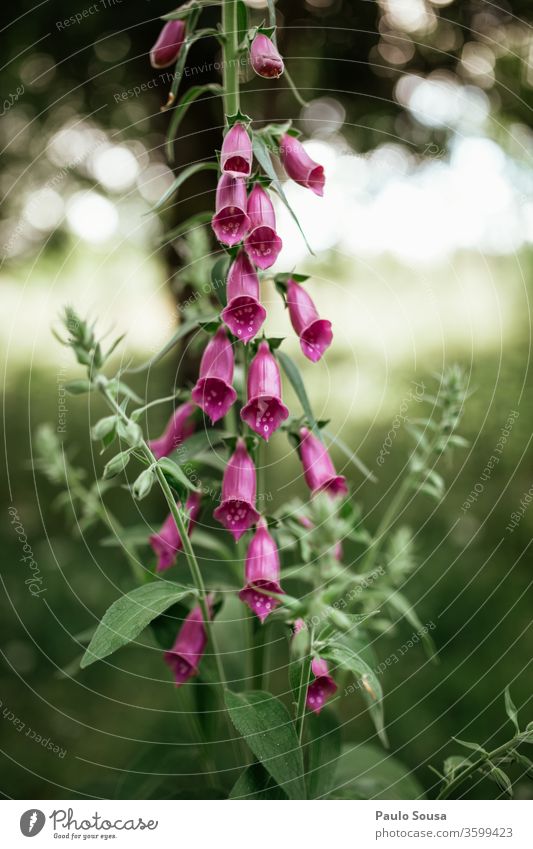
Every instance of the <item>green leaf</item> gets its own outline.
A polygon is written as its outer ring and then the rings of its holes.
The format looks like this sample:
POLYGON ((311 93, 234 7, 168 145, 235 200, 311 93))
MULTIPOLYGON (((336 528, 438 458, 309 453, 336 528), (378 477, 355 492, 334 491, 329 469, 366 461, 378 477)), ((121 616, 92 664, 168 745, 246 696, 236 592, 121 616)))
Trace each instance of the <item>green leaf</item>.
POLYGON ((113 433, 117 422, 117 416, 109 416, 99 420, 91 429, 91 438, 94 440, 101 440, 113 433))
POLYGON ((85 668, 96 661, 104 658, 135 639, 150 622, 173 604, 188 596, 196 595, 195 590, 165 581, 158 581, 137 588, 115 601, 106 612, 97 628, 81 662, 81 667, 85 668))
POLYGON ((200 326, 200 322, 218 318, 218 313, 210 317, 206 316, 199 317, 182 322, 176 331, 164 346, 152 357, 147 361, 141 365, 133 368, 129 368, 124 371, 132 374, 146 371, 150 369, 166 356, 177 344, 181 339, 200 326))
POLYGON ((288 210, 291 216, 296 223, 300 232, 309 251, 313 256, 314 254, 303 231, 297 217, 289 203, 279 179, 273 166, 269 150, 262 137, 255 133, 253 135, 253 149, 255 157, 271 181, 273 186, 288 210))
POLYGON ((488 778, 496 783, 500 788, 504 792, 513 797, 513 790, 512 783, 508 775, 500 768, 494 765, 489 765, 489 769, 485 773, 488 778))
POLYGON ((218 171, 219 168, 218 163, 210 162, 195 163, 183 169, 170 186, 164 193, 154 206, 152 212, 159 210, 179 189, 190 177, 199 172, 207 170, 218 171))
POLYGON ((336 789, 328 795, 327 799, 340 798, 387 799, 393 800, 410 799, 424 799, 424 791, 407 767, 400 761, 376 746, 365 744, 346 744, 337 763, 335 782, 336 789))
POLYGON ((513 702, 510 693, 508 685, 505 689, 505 708, 507 715, 513 724, 517 732, 520 733, 520 728, 518 720, 518 715, 516 707, 513 702))
POLYGON ((446 779, 451 780, 455 778, 458 771, 471 765, 472 761, 467 757, 459 755, 452 755, 445 759, 443 766, 444 776, 446 779))
POLYGON ((300 402, 310 426, 316 435, 321 439, 320 431, 316 422, 300 371, 292 359, 284 352, 278 351, 276 355, 296 394, 300 402))
POLYGON ((333 711, 326 709, 321 711, 320 716, 310 713, 306 719, 309 742, 308 746, 307 779, 308 795, 310 799, 317 799, 323 797, 333 788, 337 764, 341 749, 341 732, 338 720, 333 711))
POLYGON ((153 468, 151 467, 142 472, 135 481, 132 487, 133 497, 137 500, 142 500, 150 493, 155 479, 155 474, 153 468))
POLYGON ((428 631, 427 627, 423 625, 416 612, 405 597, 397 591, 391 594, 386 596, 386 603, 409 622, 415 630, 416 633, 420 638, 425 648, 428 657, 434 662, 438 663, 438 659, 434 642, 428 631))
POLYGON ((334 644, 321 651, 321 656, 330 661, 335 667, 339 667, 348 671, 361 681, 361 692, 367 704, 369 712, 379 737, 384 746, 388 746, 387 736, 384 727, 383 707, 382 700, 383 693, 379 679, 373 669, 360 655, 343 645, 334 644))
POLYGON ((211 221, 213 214, 212 210, 193 214, 174 229, 164 234, 160 239, 160 244, 167 244, 179 237, 191 233, 196 228, 211 221))
POLYGON ((211 271, 211 285, 214 292, 222 307, 224 308, 227 302, 226 289, 226 280, 229 263, 229 257, 226 254, 217 260, 213 265, 211 271))
POLYGON ((190 481, 179 465, 168 457, 163 457, 155 463, 163 472, 164 476, 171 485, 178 493, 181 497, 186 496, 189 491, 198 492, 198 488, 190 481))
POLYGON ((167 134, 166 150, 168 159, 172 163, 174 160, 174 150, 173 143, 182 120, 191 104, 203 94, 210 93, 223 94, 223 87, 219 84, 211 83, 209 84, 194 86, 187 90, 173 110, 167 134))
POLYGON ((120 438, 126 441, 133 448, 139 446, 143 439, 143 432, 140 426, 133 421, 125 422, 119 419, 117 426, 117 432, 120 438))
POLYGON ((272 800, 287 799, 287 795, 273 780, 269 774, 260 763, 257 762, 247 767, 241 774, 230 793, 229 799, 264 800, 272 800))
POLYGON ((268 692, 256 691, 238 694, 228 690, 226 694, 226 704, 233 724, 246 741, 253 753, 282 789, 286 792, 290 799, 306 799, 302 754, 292 721, 286 707, 268 692))
POLYGON ((66 391, 73 395, 77 395, 86 393, 91 391, 92 387, 91 381, 86 379, 79 379, 77 380, 68 381, 65 385, 66 391))
POLYGON ((330 431, 324 428, 323 433, 330 439, 331 443, 335 444, 362 474, 373 483, 377 483, 377 478, 366 466, 349 447, 346 443, 345 443, 337 436, 330 431))
POLYGON ((474 742, 464 741, 456 737, 452 737, 453 740, 461 745, 482 755, 487 757, 487 751, 480 745, 474 742))
POLYGON ((131 458, 130 450, 121 452, 113 457, 104 467, 103 476, 105 480, 112 478, 120 474, 127 466, 131 458))

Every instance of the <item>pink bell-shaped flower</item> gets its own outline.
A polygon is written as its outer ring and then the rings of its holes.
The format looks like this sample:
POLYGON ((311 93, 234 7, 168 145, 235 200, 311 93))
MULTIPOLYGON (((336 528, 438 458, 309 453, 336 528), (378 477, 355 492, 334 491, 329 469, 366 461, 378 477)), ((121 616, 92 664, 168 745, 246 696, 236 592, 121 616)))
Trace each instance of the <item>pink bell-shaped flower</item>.
POLYGON ((149 441, 149 446, 152 452, 157 459, 167 456, 180 444, 192 435, 195 430, 195 424, 193 419, 193 415, 196 409, 196 405, 191 402, 186 402, 177 407, 173 413, 161 437, 154 440, 149 441))
POLYGON ((348 495, 348 489, 345 477, 337 474, 330 456, 326 447, 319 439, 306 428, 301 428, 300 433, 301 440, 300 445, 300 453, 306 482, 313 496, 322 491, 326 492, 333 497, 348 495))
POLYGON ((214 423, 224 416, 236 400, 237 395, 232 385, 234 368, 234 358, 232 346, 227 336, 225 328, 221 325, 205 349, 201 360, 198 380, 191 394, 192 399, 214 423))
POLYGON ((252 162, 253 158, 251 138, 242 123, 236 123, 227 133, 224 138, 221 151, 221 168, 222 172, 234 177, 249 177, 251 172, 252 162))
POLYGON ((232 333, 245 344, 257 335, 266 317, 266 311, 259 301, 259 280, 256 272, 245 251, 240 251, 235 260, 230 267, 226 283, 227 297, 227 305, 223 311, 221 317, 232 333))
POLYGON ((265 521, 261 519, 248 547, 245 562, 245 587, 239 592, 239 598, 248 605, 263 623, 267 617, 279 604, 279 600, 258 591, 258 588, 279 594, 283 593, 279 583, 280 577, 280 563, 278 551, 274 540, 268 531, 265 521))
POLYGON ((156 42, 150 52, 150 61, 153 68, 158 69, 164 68, 172 64, 177 61, 185 36, 186 26, 184 20, 174 20, 165 23, 156 42))
POLYGON ((285 133, 281 139, 279 146, 280 157, 287 175, 298 184, 310 189, 319 196, 323 196, 325 182, 324 167, 312 160, 299 140, 285 133))
POLYGON ((287 284, 287 304, 292 325, 300 340, 301 349, 305 356, 313 362, 318 362, 331 343, 333 337, 330 320, 320 319, 312 299, 304 288, 291 278, 287 284))
MULTIPOLYGON (((172 671, 175 679, 176 686, 181 686, 198 673, 198 666, 207 645, 207 632, 201 608, 199 605, 194 607, 183 622, 172 649, 164 653, 164 660, 172 671)), ((210 599, 207 598, 210 618, 212 614, 210 599)))
POLYGON ((309 685, 307 693, 306 702, 308 708, 315 713, 319 714, 325 703, 337 690, 337 685, 329 673, 328 665, 326 661, 320 658, 313 658, 311 665, 311 670, 315 678, 309 685))
POLYGON ((283 74, 284 68, 284 63, 276 47, 270 38, 264 34, 260 33, 255 36, 250 49, 250 61, 255 72, 260 76, 267 78, 278 78, 283 74))
POLYGON ((266 341, 261 341, 258 350, 249 367, 247 382, 248 403, 241 410, 241 419, 247 423, 251 429, 267 441, 270 437, 288 417, 289 412, 281 399, 281 379, 278 364, 266 341))
POLYGON ((255 507, 256 493, 256 472, 254 464, 246 449, 244 441, 239 439, 234 453, 228 462, 224 474, 222 488, 222 499, 221 503, 214 512, 214 517, 230 531, 236 541, 253 525, 259 520, 260 516, 255 507))
MULTIPOLYGON (((151 547, 158 557, 156 572, 164 571, 174 564, 177 556, 183 545, 180 533, 177 527, 173 516, 170 512, 162 526, 159 532, 150 536, 149 541, 151 547)), ((201 503, 201 497, 200 493, 193 492, 188 497, 186 503, 186 509, 189 516, 188 535, 190 536, 195 526, 200 511, 201 503)))
POLYGON ((218 240, 222 243, 231 247, 242 241, 250 228, 250 222, 246 210, 247 205, 246 182, 244 178, 232 176, 227 173, 222 173, 217 186, 216 195, 215 215, 212 220, 212 228, 218 240))
POLYGON ((260 184, 256 183, 249 195, 247 205, 247 213, 250 223, 250 231, 245 240, 245 249, 254 263, 263 270, 271 267, 277 259, 282 247, 282 241, 276 232, 276 224, 274 208, 268 194, 260 184))

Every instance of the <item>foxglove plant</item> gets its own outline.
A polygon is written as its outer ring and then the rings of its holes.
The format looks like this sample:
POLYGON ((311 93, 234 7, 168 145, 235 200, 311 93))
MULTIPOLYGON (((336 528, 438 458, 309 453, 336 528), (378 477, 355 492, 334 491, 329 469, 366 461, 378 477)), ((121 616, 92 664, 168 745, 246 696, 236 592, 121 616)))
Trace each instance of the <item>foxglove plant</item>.
MULTIPOLYGON (((440 499, 444 485, 433 461, 461 441, 456 432, 466 394, 461 372, 448 371, 431 403, 438 416, 411 429, 416 441, 405 480, 389 503, 374 534, 365 527, 359 507, 350 499, 347 477, 336 470, 330 452, 336 445, 369 481, 375 478, 362 462, 316 419, 296 362, 280 346, 283 340, 258 336, 267 314, 260 300, 260 284, 279 291, 305 357, 314 364, 324 356, 333 339, 330 320, 320 318, 300 275, 292 271, 262 274, 282 259, 282 242, 276 231, 274 203, 288 203, 276 175, 278 158, 290 179, 321 196, 325 186, 324 168, 311 159, 290 122, 259 127, 240 111, 239 67, 247 56, 257 74, 275 80, 284 70, 273 17, 266 26, 243 26, 244 3, 222 0, 221 28, 196 29, 204 5, 195 0, 171 12, 150 57, 156 68, 177 61, 167 108, 175 102, 189 46, 201 38, 214 37, 222 47, 224 131, 218 161, 206 162, 206 168, 219 170, 214 209, 202 213, 218 242, 213 260, 212 281, 222 275, 226 287, 215 314, 212 307, 218 288, 185 312, 183 326, 149 363, 108 376, 109 358, 119 340, 105 351, 92 326, 68 308, 63 318, 68 337, 61 339, 88 373, 68 387, 72 393, 98 392, 110 411, 92 427, 92 435, 107 452, 118 439, 119 451, 106 462, 99 494, 136 467, 130 490, 137 502, 146 498, 155 486, 165 504, 157 506, 161 531, 145 536, 154 553, 138 555, 127 545, 128 534, 86 495, 80 476, 75 477, 74 498, 121 539, 138 586, 113 603, 93 636, 80 665, 86 667, 134 639, 147 625, 161 642, 176 609, 183 625, 163 641, 163 658, 179 688, 194 677, 220 701, 213 715, 228 722, 248 744, 255 762, 237 749, 231 756, 241 774, 229 796, 268 798, 270 793, 300 799, 317 791, 314 779, 305 780, 305 761, 314 750, 311 715, 327 715, 333 749, 340 738, 332 710, 340 696, 343 677, 357 680, 380 740, 386 745, 381 681, 360 648, 371 639, 371 628, 389 630, 397 612, 417 618, 399 590, 415 559, 404 555, 411 543, 394 524, 414 490, 440 499), (129 384, 129 376, 150 369, 187 332, 204 346, 195 386, 179 388, 180 406, 172 413, 161 438, 147 440, 141 422, 153 406, 174 400, 177 395, 144 403, 129 384), (300 459, 309 496, 283 505, 272 515, 266 514, 264 447, 275 434, 276 441, 286 438, 294 460, 300 459), (247 668, 232 678, 258 686, 230 691, 219 643, 220 609, 227 604, 237 605, 246 624, 247 668), (291 708, 264 689, 269 671, 264 651, 265 630, 273 624, 286 630, 291 708), (206 535, 223 560, 209 590, 195 549, 206 545, 206 535), (290 412, 283 400, 282 369, 303 409, 290 412), (356 556, 343 563, 343 545, 360 548, 356 556), (198 527, 200 520, 208 527, 212 517, 224 528, 198 527)), ((335 796, 334 772, 329 763, 314 768, 323 769, 321 795, 335 796)), ((43 470, 61 482, 64 478, 64 462, 52 463, 49 438, 43 470)), ((169 126, 174 135, 191 96, 188 92, 177 104, 169 126)), ((176 188, 199 169, 197 165, 177 176, 176 188)), ((230 771, 220 765, 221 782, 230 771)), ((167 191, 157 209, 172 195, 167 191)))

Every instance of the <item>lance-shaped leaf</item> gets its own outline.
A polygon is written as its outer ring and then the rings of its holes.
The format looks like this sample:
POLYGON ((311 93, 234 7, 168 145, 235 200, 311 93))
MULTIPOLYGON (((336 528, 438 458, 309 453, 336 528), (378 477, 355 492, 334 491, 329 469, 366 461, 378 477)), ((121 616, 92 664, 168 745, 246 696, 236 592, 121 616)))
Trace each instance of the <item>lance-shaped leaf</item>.
POLYGON ((512 700, 510 693, 509 687, 505 687, 505 707, 507 715, 515 727, 517 733, 520 733, 520 728, 518 720, 518 714, 517 709, 512 700))
POLYGON ((282 351, 277 351, 277 357, 296 394, 308 421, 313 431, 318 438, 322 439, 318 425, 314 416, 304 383, 299 370, 292 358, 282 351))
POLYGON ((156 211, 163 207, 168 200, 177 192, 183 183, 196 173, 207 170, 218 171, 218 164, 214 162, 199 162, 191 165, 183 169, 175 179, 171 185, 164 193, 151 210, 156 211))
POLYGON ((199 98, 203 94, 211 93, 216 94, 223 94, 223 87, 219 84, 214 83, 202 85, 194 86, 187 90, 187 91, 176 105, 173 111, 168 130, 166 148, 168 160, 172 163, 174 160, 174 151, 173 144, 180 124, 191 104, 199 98))
POLYGON ((137 588, 114 602, 104 615, 81 661, 81 667, 85 668, 96 661, 104 658, 135 639, 153 619, 177 602, 188 596, 196 596, 196 590, 165 581, 158 581, 137 588))
POLYGON ((361 683, 361 692, 367 704, 370 715, 383 746, 388 747, 388 741, 384 726, 383 706, 382 701, 383 694, 380 682, 375 672, 361 656, 343 645, 335 644, 320 651, 321 656, 331 664, 330 673, 335 675, 335 667, 345 669, 354 675, 361 683))
POLYGON ((296 223, 308 250, 313 255, 315 255, 309 244, 296 215, 289 203, 280 181, 273 166, 269 150, 264 140, 261 136, 254 134, 253 139, 253 150, 256 158, 270 180, 273 187, 288 210, 291 216, 296 223))
POLYGON ((306 795, 302 754, 293 723, 285 706, 268 692, 256 691, 238 694, 231 691, 226 691, 226 705, 233 723, 256 757, 277 783, 291 799, 305 799, 306 795))
POLYGON ((168 341, 153 357, 136 367, 125 369, 127 373, 138 373, 146 371, 155 365, 169 353, 178 343, 183 338, 194 330, 199 328, 200 324, 210 320, 214 320, 219 316, 216 314, 209 315, 196 318, 183 322, 168 341))
POLYGON ((272 777, 260 763, 255 763, 246 768, 238 778, 230 793, 230 799, 260 800, 272 800, 287 799, 287 795, 274 781, 272 777))
POLYGON ((307 782, 309 799, 319 799, 326 794, 333 788, 337 763, 341 749, 341 732, 339 723, 333 711, 326 709, 321 712, 320 716, 310 713, 306 719, 309 741, 308 747, 309 751, 307 765, 307 782))

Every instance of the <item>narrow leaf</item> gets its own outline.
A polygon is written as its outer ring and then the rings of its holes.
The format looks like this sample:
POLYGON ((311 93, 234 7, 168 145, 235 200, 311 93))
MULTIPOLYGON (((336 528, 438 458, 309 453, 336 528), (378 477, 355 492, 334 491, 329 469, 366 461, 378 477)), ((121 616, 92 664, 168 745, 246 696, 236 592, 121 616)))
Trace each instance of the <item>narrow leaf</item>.
POLYGON ((272 778, 262 765, 256 762, 248 767, 241 774, 230 793, 229 799, 264 800, 272 800, 287 799, 285 792, 274 782, 272 778))
POLYGON ((321 439, 321 434, 314 416, 304 383, 299 370, 292 358, 282 351, 278 351, 276 355, 297 396, 299 401, 311 427, 315 434, 321 439))
POLYGON ((191 87, 183 96, 173 110, 167 134, 167 139, 166 148, 168 160, 172 163, 174 160, 174 150, 173 143, 176 138, 177 132, 182 120, 191 104, 195 101, 203 94, 211 93, 218 94, 222 94, 223 90, 222 86, 215 83, 200 85, 191 87))
POLYGON ((520 727, 518 721, 518 715, 516 707, 513 702, 510 693, 509 687, 505 687, 505 707, 507 715, 512 722, 517 732, 520 733, 520 727))
POLYGON ((183 169, 170 186, 164 193, 154 206, 152 212, 156 211, 163 207, 168 200, 176 193, 183 183, 196 173, 207 170, 218 171, 218 164, 214 162, 199 162, 191 165, 183 169))
POLYGON ((307 772, 308 795, 310 799, 317 799, 322 797, 334 787, 335 772, 341 749, 341 732, 338 720, 332 711, 327 709, 322 711, 319 717, 314 714, 309 714, 307 721, 307 726, 309 738, 307 772))

